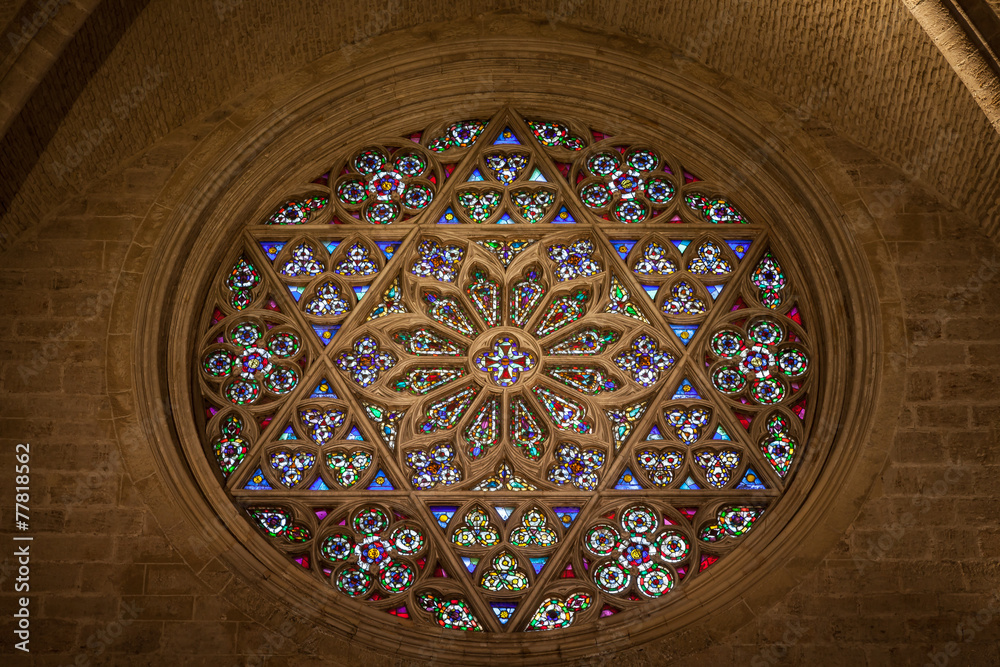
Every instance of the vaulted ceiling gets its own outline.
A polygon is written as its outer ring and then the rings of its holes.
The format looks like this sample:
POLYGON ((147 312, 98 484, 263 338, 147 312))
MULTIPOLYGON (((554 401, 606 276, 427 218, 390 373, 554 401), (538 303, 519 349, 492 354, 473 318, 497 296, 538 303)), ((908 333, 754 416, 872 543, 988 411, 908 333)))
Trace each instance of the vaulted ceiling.
MULTIPOLYGON (((26 229, 57 210, 59 206, 169 133, 207 114, 220 113, 247 91, 266 92, 269 85, 348 45, 372 44, 391 32, 418 29, 431 42, 439 25, 461 23, 469 34, 502 34, 509 23, 513 45, 527 18, 537 37, 567 26, 586 32, 599 44, 605 34, 634 40, 639 48, 659 47, 718 72, 717 87, 724 92, 730 79, 751 87, 789 113, 787 121, 819 125, 894 164, 994 230, 1000 210, 996 194, 1000 180, 1000 140, 981 104, 991 93, 971 89, 956 60, 934 42, 942 37, 908 7, 911 3, 898 0, 853 0, 807 3, 731 0, 631 0, 627 1, 551 0, 547 2, 396 0, 380 3, 304 0, 275 3, 252 0, 53 0, 40 3, 8 3, 0 9, 0 24, 7 21, 0 112, 5 132, 0 143, 0 247, 8 247, 26 229)), ((856 173, 857 180, 878 179, 878 174, 856 173)))

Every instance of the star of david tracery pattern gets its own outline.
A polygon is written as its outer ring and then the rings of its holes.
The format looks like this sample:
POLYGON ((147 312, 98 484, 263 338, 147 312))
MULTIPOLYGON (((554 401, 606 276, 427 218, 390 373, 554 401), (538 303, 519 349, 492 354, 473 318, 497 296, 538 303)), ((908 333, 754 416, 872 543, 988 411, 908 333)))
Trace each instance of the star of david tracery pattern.
POLYGON ((495 118, 443 123, 405 137, 358 146, 269 216, 248 225, 209 291, 197 364, 205 453, 232 497, 266 539, 335 595, 398 618, 469 632, 536 631, 595 623, 681 588, 741 544, 795 476, 814 409, 809 394, 818 362, 810 348, 808 308, 789 270, 791 256, 767 224, 750 217, 660 147, 568 122, 541 120, 503 109, 495 118))
POLYGON ((516 384, 521 374, 527 372, 535 366, 535 359, 533 354, 519 350, 516 338, 510 337, 505 337, 495 342, 491 349, 480 354, 475 360, 475 365, 479 370, 489 372, 492 382, 501 387, 508 387, 516 384))

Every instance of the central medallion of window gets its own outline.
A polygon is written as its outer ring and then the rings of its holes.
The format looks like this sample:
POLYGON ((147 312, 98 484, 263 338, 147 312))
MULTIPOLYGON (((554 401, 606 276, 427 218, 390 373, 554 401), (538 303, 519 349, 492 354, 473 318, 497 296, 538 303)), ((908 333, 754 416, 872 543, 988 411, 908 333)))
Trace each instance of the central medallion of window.
POLYGON ((525 351, 515 336, 511 335, 498 339, 485 351, 475 357, 475 366, 480 370, 488 373, 492 382, 501 387, 509 387, 515 384, 536 366, 536 355, 525 351))
POLYGON ((250 221, 227 255, 207 298, 198 361, 205 451, 234 502, 272 545, 332 596, 413 622, 469 631, 532 631, 587 625, 672 595, 742 544, 792 481, 814 410, 809 396, 818 363, 810 350, 807 293, 785 266, 790 252, 766 220, 744 213, 725 197, 725 185, 691 173, 669 150, 645 138, 610 135, 572 119, 546 120, 504 109, 491 119, 452 121, 347 151, 329 171, 289 194, 272 214, 250 221))

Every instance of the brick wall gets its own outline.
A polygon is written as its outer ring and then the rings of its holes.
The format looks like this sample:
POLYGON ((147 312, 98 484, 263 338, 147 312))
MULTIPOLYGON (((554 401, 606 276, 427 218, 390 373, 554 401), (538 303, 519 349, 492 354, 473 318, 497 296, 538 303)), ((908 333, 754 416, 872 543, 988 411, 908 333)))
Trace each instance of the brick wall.
MULTIPOLYGON (((0 279, 5 300, 0 326, 0 449, 8 453, 17 442, 32 442, 32 665, 65 665, 82 656, 77 664, 184 665, 256 664, 262 654, 272 654, 268 665, 388 663, 362 645, 297 627, 291 640, 275 633, 282 615, 263 625, 255 620, 261 602, 211 554, 197 561, 186 560, 166 536, 174 525, 161 525, 149 508, 150 478, 129 473, 119 448, 141 448, 141 443, 118 441, 111 422, 119 397, 107 394, 109 357, 129 354, 128 322, 111 307, 136 299, 139 278, 161 229, 148 221, 165 217, 153 202, 182 161, 227 114, 221 111, 170 133, 79 195, 52 202, 59 206, 0 255, 0 279)), ((1000 633, 1000 492, 994 480, 1000 469, 1000 316, 1000 248, 984 236, 981 224, 852 141, 818 124, 806 128, 853 181, 862 205, 872 213, 889 254, 868 258, 878 279, 898 284, 907 331, 905 401, 886 465, 853 524, 818 567, 789 594, 738 631, 703 647, 667 642, 628 649, 621 655, 593 660, 632 665, 695 664, 923 664, 935 656, 939 664, 997 664, 1000 633)), ((12 572, 6 571, 0 599, 4 609, 13 608, 12 572)), ((3 655, 10 656, 11 618, 0 624, 3 655)), ((2 489, 14 486, 11 465, 0 467, 2 489)), ((10 498, 3 495, 4 531, 9 530, 10 498)))

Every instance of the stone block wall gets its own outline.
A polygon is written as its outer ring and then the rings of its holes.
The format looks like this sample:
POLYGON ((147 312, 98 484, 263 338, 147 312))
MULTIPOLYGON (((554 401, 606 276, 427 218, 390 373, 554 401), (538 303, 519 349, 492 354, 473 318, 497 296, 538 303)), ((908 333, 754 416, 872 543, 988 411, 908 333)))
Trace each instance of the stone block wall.
MULTIPOLYGON (((176 535, 198 533, 179 512, 166 526, 149 507, 172 504, 147 466, 130 466, 144 446, 115 430, 113 418, 129 409, 127 392, 111 391, 131 383, 110 360, 128 356, 141 279, 151 262, 168 213, 155 203, 171 178, 211 131, 239 123, 234 103, 190 121, 124 160, 80 194, 60 196, 47 213, 0 254, 0 447, 8 461, 0 470, 0 489, 14 488, 12 452, 16 443, 31 442, 31 657, 12 648, 13 619, 5 612, 0 628, 2 660, 35 665, 241 665, 402 664, 384 647, 318 632, 300 624, 284 625, 289 612, 261 596, 209 549, 192 558, 191 543, 178 545, 176 535)), ((937 664, 990 665, 1000 663, 1000 372, 1000 247, 983 232, 983 222, 940 198, 932 189, 819 121, 809 120, 801 129, 828 154, 829 168, 846 174, 856 192, 855 205, 872 216, 879 241, 866 258, 882 287, 899 292, 898 313, 907 328, 900 363, 905 369, 905 386, 893 388, 903 399, 886 463, 848 530, 805 580, 771 607, 752 610, 752 621, 706 645, 674 640, 631 647, 625 639, 620 654, 595 656, 591 664, 663 665, 728 664, 937 664)), ((13 609, 17 571, 8 546, 0 562, 0 606, 13 609)), ((2 491, 3 532, 11 530, 11 493, 2 491)), ((449 662, 429 654, 428 662, 449 662)))

